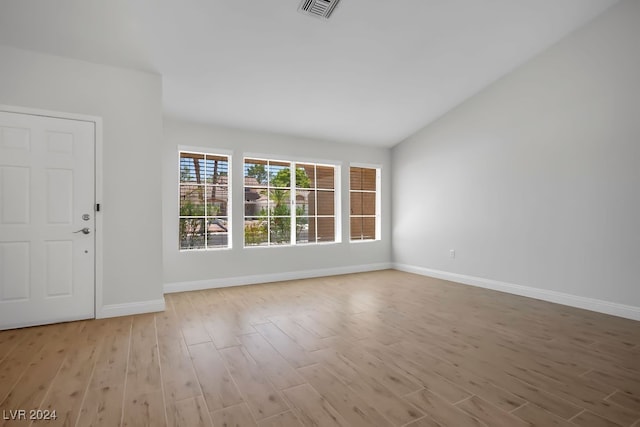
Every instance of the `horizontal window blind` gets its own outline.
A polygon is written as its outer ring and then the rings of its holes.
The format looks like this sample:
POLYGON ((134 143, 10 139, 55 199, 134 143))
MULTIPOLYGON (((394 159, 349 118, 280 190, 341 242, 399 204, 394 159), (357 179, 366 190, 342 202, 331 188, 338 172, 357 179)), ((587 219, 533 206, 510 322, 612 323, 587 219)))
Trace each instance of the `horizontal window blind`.
POLYGON ((378 185, 379 169, 374 168, 356 167, 350 167, 350 237, 352 241, 365 240, 375 240, 379 238, 377 230, 379 229, 378 223, 379 219, 378 204, 378 185))

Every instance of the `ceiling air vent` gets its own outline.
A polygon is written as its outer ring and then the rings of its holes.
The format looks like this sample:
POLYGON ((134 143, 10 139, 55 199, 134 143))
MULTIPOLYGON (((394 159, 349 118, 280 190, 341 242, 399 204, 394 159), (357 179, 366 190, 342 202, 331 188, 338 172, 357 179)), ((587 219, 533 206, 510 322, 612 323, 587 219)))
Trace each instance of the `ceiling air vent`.
POLYGON ((340 0, 302 0, 298 10, 302 13, 310 15, 321 18, 328 19, 331 15, 339 1, 340 0))

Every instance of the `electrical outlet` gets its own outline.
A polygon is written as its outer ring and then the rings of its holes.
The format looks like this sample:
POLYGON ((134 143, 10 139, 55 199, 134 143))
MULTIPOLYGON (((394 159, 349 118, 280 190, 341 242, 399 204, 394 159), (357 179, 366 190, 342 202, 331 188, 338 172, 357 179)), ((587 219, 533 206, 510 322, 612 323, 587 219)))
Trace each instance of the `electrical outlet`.
POLYGON ((455 250, 453 249, 452 248, 449 252, 450 258, 454 259, 455 257, 455 250))

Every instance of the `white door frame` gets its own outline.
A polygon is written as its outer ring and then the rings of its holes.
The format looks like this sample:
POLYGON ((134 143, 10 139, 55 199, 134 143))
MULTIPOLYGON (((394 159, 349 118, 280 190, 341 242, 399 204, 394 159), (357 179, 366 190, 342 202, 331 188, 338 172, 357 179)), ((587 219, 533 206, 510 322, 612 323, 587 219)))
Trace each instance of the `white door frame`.
POLYGON ((102 213, 103 209, 101 201, 103 196, 103 176, 102 159, 103 137, 103 126, 101 117, 39 109, 6 105, 0 104, 0 112, 27 114, 29 115, 63 119, 90 122, 94 124, 95 128, 95 134, 94 138, 95 148, 94 170, 95 176, 95 203, 101 205, 100 212, 95 211, 94 205, 95 224, 96 232, 94 236, 95 242, 94 303, 94 318, 102 317, 101 315, 103 304, 103 221, 102 213))

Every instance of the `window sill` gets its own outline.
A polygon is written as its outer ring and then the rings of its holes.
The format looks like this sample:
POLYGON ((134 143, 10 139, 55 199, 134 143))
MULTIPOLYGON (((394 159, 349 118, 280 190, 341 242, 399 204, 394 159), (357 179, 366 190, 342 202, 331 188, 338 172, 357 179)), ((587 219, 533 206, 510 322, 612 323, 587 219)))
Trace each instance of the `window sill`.
POLYGON ((337 241, 332 242, 328 242, 308 243, 304 243, 281 245, 257 245, 243 246, 243 249, 260 249, 283 248, 287 248, 306 247, 323 246, 336 245, 342 243, 337 241))
POLYGON ((179 253, 195 253, 208 252, 229 251, 233 249, 232 247, 227 247, 223 248, 207 248, 187 249, 178 249, 179 253))

